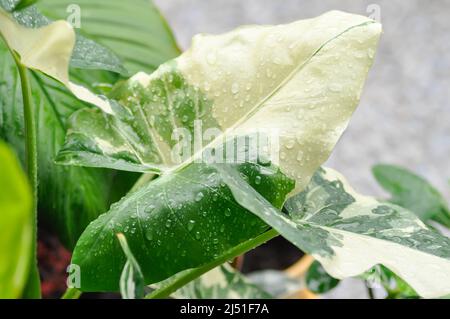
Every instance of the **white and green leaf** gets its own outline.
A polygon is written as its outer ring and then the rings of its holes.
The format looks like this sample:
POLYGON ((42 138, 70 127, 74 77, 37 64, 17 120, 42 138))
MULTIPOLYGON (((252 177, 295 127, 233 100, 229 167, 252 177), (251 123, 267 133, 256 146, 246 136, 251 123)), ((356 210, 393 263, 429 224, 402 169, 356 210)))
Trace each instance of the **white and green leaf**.
MULTIPOLYGON (((104 1, 100 4, 94 5, 92 0, 77 0, 74 8, 74 0, 40 0, 37 6, 46 16, 54 20, 66 19, 70 8, 80 10, 79 20, 80 26, 77 33, 97 42, 113 51, 122 61, 129 74, 134 74, 139 71, 152 72, 161 64, 179 55, 180 51, 172 33, 166 22, 157 9, 152 0, 112 0, 104 1)), ((93 53, 89 52, 88 57, 93 53)))
POLYGON ((162 66, 150 76, 141 72, 111 93, 110 110, 94 109, 81 110, 73 115, 66 143, 58 156, 58 161, 67 164, 103 167, 134 171, 165 173, 153 182, 147 183, 129 194, 88 227, 75 248, 72 262, 81 266, 84 277, 82 291, 116 290, 119 272, 126 261, 116 254, 118 247, 110 240, 115 233, 124 232, 142 269, 147 284, 158 282, 186 269, 207 265, 233 251, 234 247, 246 243, 266 232, 268 227, 232 197, 222 170, 227 169, 246 177, 247 185, 280 209, 288 194, 305 187, 314 172, 326 159, 345 128, 356 105, 366 76, 373 59, 381 28, 378 23, 364 17, 333 11, 318 18, 281 26, 247 27, 220 36, 201 36, 194 39, 192 48, 180 57, 162 66), (224 132, 231 131, 225 146, 237 136, 250 136, 260 130, 272 130, 281 141, 280 162, 276 156, 260 162, 217 165, 194 161, 199 154, 223 148, 224 132), (179 141, 172 139, 172 133, 178 129, 184 129, 196 136, 195 120, 201 120, 203 131, 214 129, 221 131, 198 149, 192 140, 195 155, 184 158, 181 164, 172 159, 172 151, 179 141))
POLYGON ((26 27, 20 24, 4 10, 0 8, 0 34, 11 52, 15 55, 17 62, 29 69, 39 71, 60 82, 68 89, 79 99, 83 101, 97 106, 101 108, 106 112, 110 111, 110 106, 108 102, 93 93, 84 87, 71 82, 69 76, 69 67, 72 55, 74 51, 76 38, 75 33, 72 27, 68 22, 60 20, 49 24, 35 28, 26 27))
POLYGON ((446 201, 436 188, 431 185, 428 181, 404 168, 392 165, 377 165, 372 168, 374 176, 381 186, 392 195, 391 202, 398 205, 406 208, 417 214, 422 221, 426 222, 434 220, 450 228, 450 210, 446 201))
MULTIPOLYGON (((75 44, 70 56, 69 57, 71 66, 86 69, 96 69, 105 70, 121 74, 127 74, 127 70, 123 66, 119 57, 109 49, 103 46, 89 38, 84 37, 83 35, 77 34, 75 44)), ((41 14, 36 5, 32 5, 12 14, 13 19, 19 23, 22 27, 37 29, 51 25, 52 21, 48 17, 41 14)), ((0 7, 7 11, 12 11, 19 4, 19 0, 0 0, 0 7)), ((66 20, 66 16, 62 16, 59 20, 66 20)), ((61 0, 53 0, 54 5, 61 0)), ((43 40, 42 46, 49 44, 44 41, 43 40)), ((47 13, 52 13, 52 10, 48 10, 47 13)), ((58 40, 57 42, 62 42, 58 40)))
POLYGON ((227 167, 221 166, 222 175, 238 203, 256 215, 301 249, 313 255, 333 277, 341 279, 347 277, 360 275, 375 265, 381 264, 389 268, 408 283, 419 295, 432 298, 447 295, 450 291, 450 239, 426 227, 414 214, 403 208, 393 204, 380 202, 373 198, 360 195, 353 190, 341 175, 330 169, 320 169, 314 176, 311 182, 303 192, 288 200, 285 206, 288 216, 270 206, 263 197, 259 195, 238 175, 227 167))
POLYGON ((184 286, 173 294, 172 297, 186 299, 265 299, 272 298, 271 295, 256 285, 252 283, 243 275, 229 265, 228 264, 224 264, 206 273, 200 277, 184 286))
POLYGON ((120 280, 120 291, 123 299, 140 299, 144 297, 144 277, 142 273, 141 269, 132 252, 128 245, 126 237, 122 234, 117 234, 117 237, 127 260, 123 269, 120 280))
POLYGON ((381 31, 380 24, 365 17, 338 12, 331 12, 315 18, 278 26, 247 26, 222 35, 200 35, 195 37, 189 50, 173 61, 162 66, 152 74, 139 73, 118 89, 112 97, 120 102, 109 110, 81 111, 73 117, 66 144, 58 159, 60 163, 147 172, 163 172, 178 166, 172 155, 173 147, 179 142, 171 133, 182 128, 195 134, 194 120, 201 121, 203 133, 209 129, 220 131, 206 139, 204 147, 194 146, 194 138, 190 141, 194 155, 183 159, 182 166, 199 156, 206 145, 220 145, 223 141, 225 131, 230 136, 247 135, 260 131, 268 132, 279 140, 280 151, 270 159, 279 162, 282 172, 297 181, 296 190, 305 187, 313 173, 328 157, 332 149, 346 127, 351 116, 357 105, 366 76, 371 65, 381 31))

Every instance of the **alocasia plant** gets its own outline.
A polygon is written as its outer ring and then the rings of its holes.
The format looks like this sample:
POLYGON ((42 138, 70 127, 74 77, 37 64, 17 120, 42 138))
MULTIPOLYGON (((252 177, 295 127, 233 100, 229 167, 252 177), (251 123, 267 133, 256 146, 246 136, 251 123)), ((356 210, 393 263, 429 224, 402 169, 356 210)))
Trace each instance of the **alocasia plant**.
MULTIPOLYGON (((76 244, 72 261, 80 270, 82 291, 121 291, 125 297, 141 296, 143 283, 158 287, 147 298, 166 297, 209 271, 227 271, 221 265, 280 234, 318 260, 327 272, 338 278, 360 275, 377 264, 383 264, 404 279, 423 297, 437 297, 450 293, 450 240, 428 228, 413 214, 401 207, 356 194, 338 173, 320 166, 326 161, 356 108, 367 73, 372 64, 381 31, 380 23, 365 17, 334 11, 315 18, 277 26, 249 26, 221 35, 201 35, 194 38, 191 48, 179 57, 160 66, 155 72, 148 74, 162 59, 144 69, 142 57, 136 58, 126 45, 117 45, 105 26, 105 38, 97 37, 94 28, 89 26, 82 32, 121 54, 129 68, 140 72, 115 86, 106 97, 95 95, 101 91, 91 84, 73 85, 78 76, 68 69, 79 42, 73 29, 66 22, 58 21, 40 29, 21 28, 7 13, 2 13, 0 31, 19 65, 52 77, 66 93, 97 107, 78 109, 67 122, 68 130, 65 144, 59 150, 56 160, 59 164, 115 169, 145 174, 129 193, 88 226, 76 244), (53 41, 37 55, 27 55, 36 36, 53 41), (262 131, 264 147, 254 154, 252 146, 262 131)), ((197 289, 207 275, 189 286, 197 289)), ((228 277, 240 280, 239 274, 228 277)))
MULTIPOLYGON (((112 289, 119 270, 113 267, 124 263, 119 258, 107 263, 108 256, 118 256, 116 245, 108 238, 123 230, 135 250, 148 284, 186 268, 200 267, 221 257, 236 246, 260 234, 250 222, 250 215, 239 212, 238 217, 246 216, 237 233, 232 218, 226 219, 227 206, 220 202, 222 198, 253 213, 303 250, 313 254, 334 277, 354 276, 379 263, 387 265, 411 284, 421 295, 431 297, 447 293, 449 280, 445 271, 433 279, 423 280, 412 265, 422 260, 425 267, 445 269, 449 264, 449 240, 429 230, 409 212, 356 194, 345 186, 341 177, 328 170, 318 172, 319 185, 308 184, 318 198, 303 203, 307 190, 291 198, 287 204, 288 217, 272 206, 281 207, 263 191, 269 189, 284 201, 285 197, 305 188, 312 174, 326 158, 345 127, 358 99, 363 81, 371 64, 380 31, 378 23, 362 17, 332 12, 319 18, 277 27, 248 27, 220 36, 195 37, 191 49, 174 61, 162 66, 150 76, 140 73, 112 95, 118 102, 109 114, 98 110, 79 111, 73 116, 67 142, 57 159, 62 162, 164 174, 158 180, 148 183, 113 207, 111 211, 89 226, 75 249, 73 262, 81 267, 85 280, 84 290, 112 289), (181 126, 195 135, 192 123, 200 118, 204 128, 230 129, 234 136, 251 134, 255 128, 279 129, 281 150, 278 167, 284 180, 271 186, 266 179, 277 172, 261 174, 262 165, 249 165, 249 171, 243 171, 240 165, 190 163, 195 157, 187 158, 179 167, 166 159, 171 157, 167 152, 175 145, 169 133, 181 126), (181 236, 192 242, 181 247, 189 249, 189 258, 180 257, 171 241, 181 236), (231 239, 222 237, 215 219, 226 216, 220 224, 231 239), (160 269, 155 262, 162 256, 173 262, 160 269), (256 176, 263 178, 265 189, 257 189, 256 176), (201 213, 205 210, 211 215, 204 222, 201 213), (252 234, 246 233, 246 224, 256 231, 252 234), (210 235, 200 232, 207 227, 211 228, 210 235), (208 179, 208 175, 214 176, 213 183, 208 179)), ((220 136, 208 144, 216 147, 220 136)))
MULTIPOLYGON (((284 26, 243 28, 222 36, 209 36, 195 38, 191 49, 174 61, 162 66, 151 76, 139 73, 111 95, 118 100, 108 112, 97 110, 83 110, 73 115, 67 142, 57 158, 61 162, 151 172, 167 172, 154 182, 147 184, 125 198, 86 230, 74 253, 73 263, 79 264, 85 277, 83 290, 115 289, 120 270, 98 262, 103 258, 118 257, 113 264, 122 265, 121 255, 112 252, 119 248, 110 239, 121 228, 129 241, 130 247, 144 256, 135 255, 141 264, 148 283, 162 279, 186 268, 196 267, 214 260, 235 246, 262 233, 265 227, 255 227, 253 219, 235 204, 223 179, 220 166, 190 163, 192 157, 180 165, 172 164, 170 149, 178 142, 171 140, 171 132, 181 126, 192 133, 194 119, 202 120, 204 130, 215 127, 223 130, 232 129, 233 135, 248 135, 256 128, 280 129, 280 174, 274 166, 265 168, 260 165, 230 165, 230 169, 239 170, 247 176, 255 188, 280 209, 287 194, 304 187, 315 170, 327 157, 345 127, 357 103, 364 79, 371 64, 380 31, 380 24, 363 17, 334 12, 312 20, 303 21, 284 26), (184 248, 190 251, 189 258, 181 258, 168 241, 179 243, 177 235, 187 238, 184 248), (158 266, 157 256, 165 256, 172 263, 158 266), (335 71, 336 60, 344 66, 340 72, 335 71), (92 266, 106 268, 94 275, 92 266), (198 226, 196 230, 189 232, 189 222, 198 226), (213 235, 201 234, 207 225, 213 235), (85 252, 96 252, 96 257, 85 252), (347 53, 349 49, 354 50, 353 55, 347 53), (99 278, 98 273, 104 274, 105 278, 99 278), (232 224, 241 225, 239 230, 232 224), (225 228, 221 236, 220 227, 225 228)), ((210 145, 221 139, 219 135, 210 145)))
MULTIPOLYGON (((68 247, 73 247, 87 224, 107 209, 108 205, 126 192, 129 182, 121 176, 119 180, 115 173, 104 170, 59 166, 54 164, 54 159, 63 142, 68 118, 71 113, 88 105, 76 99, 61 83, 33 71, 30 77, 33 101, 39 115, 37 125, 39 180, 41 185, 39 199, 40 216, 53 228, 68 247), (116 185, 112 190, 110 185, 116 185)), ((119 56, 89 39, 90 33, 84 37, 79 35, 71 57, 70 75, 74 81, 98 91, 100 85, 112 85, 118 80, 118 73, 130 73, 134 70, 125 70, 120 60, 127 60, 127 50, 119 50, 119 56)), ((146 50, 146 65, 141 65, 142 69, 150 71, 163 61, 174 57, 179 54, 170 32, 165 26, 165 22, 156 15, 154 6, 148 1, 136 1, 132 6, 128 4, 126 14, 117 4, 122 1, 109 1, 107 5, 102 1, 102 10, 107 9, 108 13, 115 12, 116 24, 126 20, 132 14, 134 22, 148 26, 139 33, 143 37, 151 37, 155 34, 168 40, 159 44, 157 48, 135 45, 132 50, 146 50), (146 24, 152 20, 152 25, 146 24), (160 30, 155 33, 151 30, 160 30)), ((0 135, 15 147, 24 160, 23 118, 19 77, 13 59, 5 46, 0 44, 2 84, 0 88, 0 135)), ((14 14, 17 20, 27 27, 37 27, 49 24, 50 20, 40 14, 35 6, 14 14)), ((115 50, 117 46, 128 47, 130 38, 125 34, 117 35, 112 41, 110 34, 111 28, 96 29, 95 40, 110 46, 115 50)), ((37 4, 50 18, 65 18, 67 14, 66 10, 61 10, 67 1, 54 0, 50 2, 41 1, 37 4)), ((14 1, 2 0, 0 3, 7 11, 13 7, 14 1)), ((83 30, 94 30, 83 24, 83 30)), ((86 19, 82 18, 80 23, 84 23, 86 19)), ((96 23, 91 18, 89 23, 96 23)))

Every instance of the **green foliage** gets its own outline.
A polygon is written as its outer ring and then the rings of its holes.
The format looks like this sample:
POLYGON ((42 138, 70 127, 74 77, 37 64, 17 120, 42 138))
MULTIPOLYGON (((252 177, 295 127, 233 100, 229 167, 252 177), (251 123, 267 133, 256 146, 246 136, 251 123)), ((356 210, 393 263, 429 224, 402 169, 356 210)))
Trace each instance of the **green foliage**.
POLYGON ((127 260, 123 269, 120 279, 120 291, 123 299, 140 299, 144 297, 144 278, 141 269, 129 247, 126 238, 123 234, 117 234, 117 237, 127 260))
MULTIPOLYGON (((92 5, 93 0, 79 0, 75 3, 71 0, 40 0, 38 6, 46 16, 54 20, 70 18, 72 14, 77 14, 77 5, 80 9, 80 27, 77 32, 87 38, 111 50, 121 58, 129 76, 140 71, 152 72, 161 64, 179 55, 180 51, 177 45, 171 30, 151 0, 117 0, 99 1, 100 5, 92 5)), ((81 49, 79 54, 84 53, 83 61, 93 53, 81 49)))
POLYGON ((252 283, 243 275, 229 265, 227 264, 223 264, 186 285, 174 293, 171 297, 187 299, 267 299, 274 297, 256 285, 252 283))
MULTIPOLYGON (((152 2, 141 0, 111 1, 97 5, 91 0, 82 0, 72 7, 69 0, 41 0, 36 7, 29 1, 0 0, 4 10, 21 9, 10 16, 1 10, 0 32, 4 41, 0 48, 2 81, 0 87, 0 134, 24 158, 24 120, 18 75, 10 53, 31 73, 31 102, 35 107, 39 146, 39 205, 41 217, 54 226, 67 246, 75 246, 72 263, 80 267, 82 291, 121 291, 123 298, 143 298, 145 285, 153 284, 157 289, 147 297, 161 298, 169 296, 191 298, 263 298, 271 296, 223 263, 279 234, 316 259, 307 276, 308 285, 315 291, 322 293, 336 286, 339 278, 361 275, 369 268, 379 269, 380 281, 391 297, 438 297, 449 293, 450 271, 450 240, 425 226, 409 209, 425 221, 436 219, 445 225, 448 220, 448 208, 440 195, 425 180, 394 167, 376 167, 373 173, 393 197, 390 203, 357 194, 337 172, 320 167, 327 159, 355 109, 381 33, 381 26, 369 18, 333 11, 314 19, 279 26, 249 27, 216 36, 196 36, 191 49, 174 60, 160 65, 180 54, 172 34, 152 2), (251 147, 258 129, 276 130, 280 149, 277 153, 251 147), (120 201, 116 200, 131 188, 134 175, 114 173, 108 169, 157 174, 144 176, 120 201), (221 131, 207 138, 200 136, 202 143, 197 145, 198 134, 213 129, 221 131), (180 129, 194 138, 182 140, 175 134, 180 129), (62 21, 52 23, 50 19, 69 19, 77 30, 62 21), (138 72, 131 79, 123 81, 123 77, 138 72)), ((4 225, 25 233, 26 221, 19 224, 8 215, 4 225)), ((20 293, 23 283, 17 281, 5 291, 15 297, 20 293)), ((12 263, 1 269, 0 274, 11 275, 12 263)), ((24 250, 23 245, 13 252, 9 247, 0 253, 12 254, 24 250)), ((78 297, 78 291, 69 291, 66 297, 78 297)))
MULTIPOLYGON (((106 211, 110 204, 119 199, 131 186, 135 179, 134 175, 119 174, 105 170, 95 170, 87 168, 65 167, 54 164, 54 159, 64 141, 68 117, 75 111, 90 106, 76 98, 61 83, 33 71, 31 78, 33 101, 39 115, 37 120, 39 181, 42 186, 39 191, 39 210, 43 221, 57 232, 67 247, 72 248, 87 225, 100 214, 106 211)), ((102 94, 102 89, 99 84, 112 86, 119 76, 109 71, 123 73, 124 69, 119 59, 108 49, 79 34, 72 57, 71 77, 76 81, 102 94), (98 71, 92 69, 100 69, 108 71, 98 71)), ((20 84, 13 60, 5 45, 0 44, 2 85, 0 87, 0 136, 10 143, 20 155, 24 160, 24 132, 20 84)), ((39 13, 34 6, 15 14, 15 18, 27 27, 36 27, 47 25, 51 21, 39 13)), ((64 1, 53 1, 49 8, 46 2, 40 3, 51 17, 57 18, 64 1)), ((1 0, 0 3, 6 10, 13 6, 13 1, 1 0)), ((115 44, 120 45, 128 42, 128 38, 115 38, 115 44)), ((102 39, 108 36, 99 32, 97 38, 102 39)), ((152 36, 151 28, 146 28, 146 32, 152 36)), ((121 14, 120 19, 127 19, 127 15, 121 14)), ((164 59, 170 59, 174 55, 168 54, 164 59)), ((163 22, 154 21, 153 27, 163 22)), ((158 53, 159 59, 163 59, 163 53, 158 53)), ((166 46, 173 46, 173 41, 166 46)))
POLYGON ((20 0, 14 7, 12 10, 13 12, 22 10, 36 3, 39 0, 20 0))
MULTIPOLYGON (((156 283, 186 269, 199 267, 219 258, 237 245, 261 234, 269 228, 257 218, 238 205, 232 194, 219 173, 216 167, 205 164, 192 164, 177 173, 162 176, 140 188, 112 206, 110 211, 90 224, 80 239, 74 252, 72 263, 79 265, 83 276, 81 291, 114 291, 118 289, 119 277, 125 263, 125 259, 115 239, 115 234, 121 232, 127 237, 129 246, 141 268, 147 284, 156 283)), ((230 164, 231 168, 248 179, 249 183, 275 206, 281 208, 284 198, 292 189, 293 183, 277 171, 276 167, 251 164, 234 165, 230 164)))
POLYGON ((0 141, 0 213, 0 298, 17 298, 21 296, 27 277, 29 270, 32 236, 32 202, 31 191, 26 178, 15 155, 11 151, 4 143, 0 141))
POLYGON ((315 260, 308 270, 306 277, 306 282, 308 287, 312 292, 320 294, 326 293, 334 288, 339 284, 339 280, 334 278, 327 274, 325 270, 319 262, 316 261, 315 260))
POLYGON ((392 197, 390 201, 398 205, 406 208, 417 214, 422 221, 426 222, 434 220, 450 228, 450 211, 446 202, 442 195, 427 181, 423 178, 404 168, 391 165, 376 165, 373 169, 373 173, 376 179, 383 188, 390 193, 392 197))

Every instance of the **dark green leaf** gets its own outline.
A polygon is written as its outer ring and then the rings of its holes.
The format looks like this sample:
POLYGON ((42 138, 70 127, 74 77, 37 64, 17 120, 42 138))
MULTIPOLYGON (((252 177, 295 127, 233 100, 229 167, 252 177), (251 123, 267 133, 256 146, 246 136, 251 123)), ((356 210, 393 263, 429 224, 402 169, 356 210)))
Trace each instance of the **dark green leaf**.
POLYGON ((13 12, 22 10, 36 3, 39 0, 21 0, 14 6, 13 11, 13 12))
MULTIPOLYGON (((199 267, 210 262, 237 245, 259 235, 267 230, 267 226, 256 217, 238 205, 215 167, 205 164, 194 163, 173 174, 162 176, 150 183, 145 185, 119 202, 113 205, 108 213, 101 216, 89 226, 80 239, 74 252, 72 263, 80 265, 82 276, 82 290, 91 291, 118 290, 119 277, 125 261, 115 238, 115 234, 121 232, 127 237, 129 245, 142 269, 147 284, 156 283, 186 269, 199 267)), ((242 175, 266 198, 277 207, 281 207, 285 197, 292 189, 293 182, 277 171, 276 167, 253 164, 236 164, 231 167, 242 175)))
POLYGON ((389 192, 392 196, 391 202, 406 208, 415 213, 422 221, 426 222, 433 219, 444 224, 445 226, 450 227, 450 212, 447 204, 442 195, 427 181, 423 178, 401 167, 390 165, 377 165, 373 167, 373 173, 376 179, 385 190, 389 192))

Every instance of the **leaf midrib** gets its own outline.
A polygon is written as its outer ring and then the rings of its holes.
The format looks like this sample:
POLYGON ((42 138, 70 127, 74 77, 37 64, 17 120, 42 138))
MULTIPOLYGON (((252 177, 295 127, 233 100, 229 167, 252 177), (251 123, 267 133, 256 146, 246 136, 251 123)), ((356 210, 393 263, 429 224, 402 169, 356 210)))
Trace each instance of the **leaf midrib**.
MULTIPOLYGON (((324 42, 312 55, 301 64, 300 64, 290 72, 286 78, 265 97, 259 102, 250 110, 239 120, 230 127, 227 131, 232 132, 242 124, 253 116, 260 108, 265 103, 277 93, 283 87, 314 58, 326 45, 337 39, 348 32, 356 28, 362 27, 368 25, 378 23, 375 21, 368 21, 352 26, 324 42)), ((216 145, 223 140, 224 133, 216 138, 186 161, 180 164, 169 169, 162 174, 170 174, 179 171, 191 163, 200 156, 201 156, 204 150, 208 148, 216 145)))

